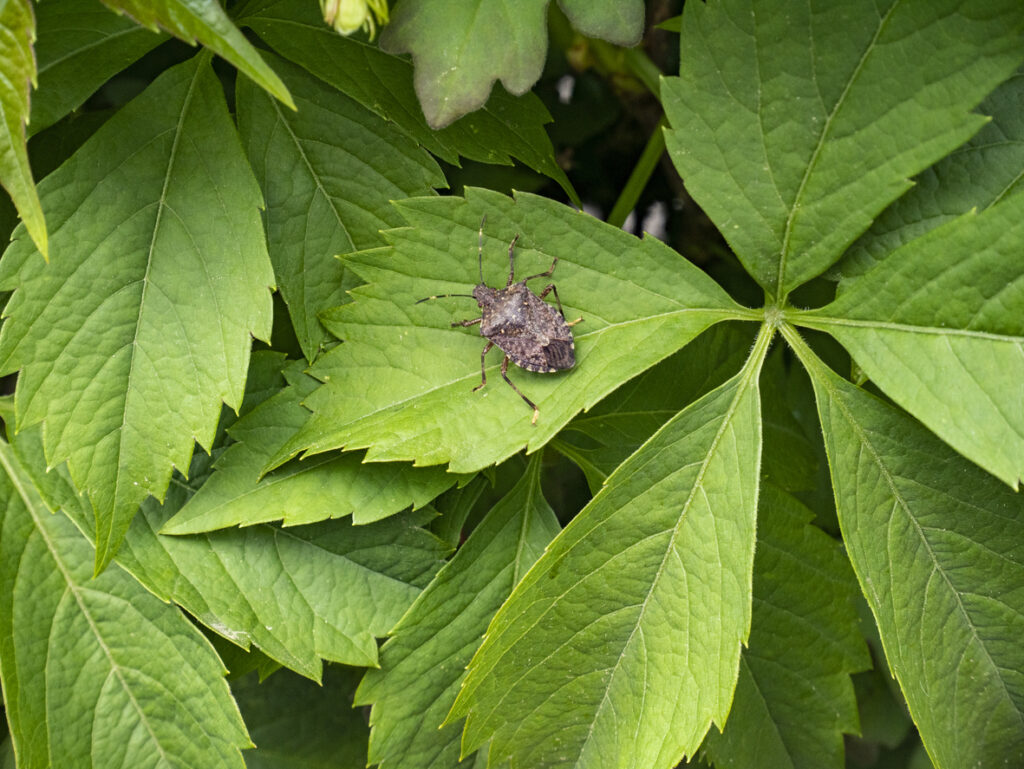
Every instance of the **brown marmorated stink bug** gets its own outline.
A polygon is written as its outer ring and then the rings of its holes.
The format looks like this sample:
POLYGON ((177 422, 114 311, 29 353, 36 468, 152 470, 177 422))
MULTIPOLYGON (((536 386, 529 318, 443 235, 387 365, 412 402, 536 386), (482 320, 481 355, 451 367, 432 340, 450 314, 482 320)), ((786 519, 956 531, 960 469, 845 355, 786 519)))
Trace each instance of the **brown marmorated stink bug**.
POLYGON ((548 284, 538 296, 525 285, 532 279, 551 276, 558 262, 556 256, 548 270, 514 282, 514 247, 520 235, 515 236, 509 246, 510 273, 504 289, 494 289, 485 284, 482 271, 482 245, 484 217, 478 235, 478 262, 480 281, 471 294, 445 294, 423 298, 416 303, 447 297, 466 297, 475 299, 482 312, 481 317, 452 323, 452 327, 468 327, 479 324, 481 336, 488 340, 481 353, 482 382, 472 390, 480 390, 486 383, 485 357, 495 345, 505 354, 501 367, 502 378, 533 410, 532 424, 536 425, 540 409, 507 376, 509 360, 527 370, 538 373, 550 373, 571 368, 575 365, 574 341, 571 327, 582 320, 566 321, 555 284, 548 284), (542 299, 553 292, 558 307, 557 311, 542 299))

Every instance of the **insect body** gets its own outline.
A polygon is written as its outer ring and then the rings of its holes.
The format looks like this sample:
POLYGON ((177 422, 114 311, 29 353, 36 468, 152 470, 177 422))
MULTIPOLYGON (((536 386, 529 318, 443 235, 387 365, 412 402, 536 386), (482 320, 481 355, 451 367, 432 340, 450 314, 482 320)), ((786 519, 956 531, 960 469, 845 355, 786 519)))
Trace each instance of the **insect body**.
POLYGON ((473 391, 481 389, 486 383, 485 358, 494 345, 506 353, 500 369, 502 377, 533 410, 532 424, 536 424, 540 409, 508 378, 507 371, 510 361, 527 370, 539 373, 550 373, 571 368, 575 365, 574 342, 571 327, 583 319, 567 322, 554 284, 548 284, 538 296, 526 286, 527 282, 536 278, 551 276, 558 262, 557 256, 548 271, 514 281, 514 248, 519 236, 515 236, 509 246, 510 273, 504 289, 491 288, 484 283, 482 272, 482 236, 485 218, 481 223, 478 241, 478 254, 480 281, 471 294, 449 294, 429 297, 420 301, 453 296, 467 296, 475 299, 481 310, 480 318, 452 323, 453 327, 468 327, 479 324, 481 335, 488 340, 481 353, 481 382, 473 391), (553 292, 558 307, 557 311, 542 299, 553 292))

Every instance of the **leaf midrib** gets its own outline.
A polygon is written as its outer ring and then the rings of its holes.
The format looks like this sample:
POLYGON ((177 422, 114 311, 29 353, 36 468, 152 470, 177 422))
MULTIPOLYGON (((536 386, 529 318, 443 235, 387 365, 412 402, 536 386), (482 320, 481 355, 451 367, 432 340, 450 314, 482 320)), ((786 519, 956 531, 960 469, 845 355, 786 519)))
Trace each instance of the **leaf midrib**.
MULTIPOLYGON (((37 69, 40 77, 51 69, 73 59, 81 56, 96 49, 102 48, 112 41, 116 41, 120 38, 144 33, 140 37, 152 34, 160 35, 166 39, 169 35, 165 31, 155 32, 138 25, 134 25, 103 37, 98 40, 71 50, 62 55, 51 60, 44 66, 37 69)), ((160 44, 159 40, 156 45, 160 44)))
POLYGON ((896 0, 880 20, 872 39, 866 47, 831 111, 823 122, 818 141, 807 164, 785 222, 783 240, 780 251, 775 296, 777 301, 784 300, 785 276, 790 248, 790 242, 797 213, 802 209, 801 200, 809 180, 815 168, 833 123, 853 85, 858 79, 868 58, 873 51, 880 36, 896 8, 900 6, 902 0, 896 0))
MULTIPOLYGON (((117 679, 136 712, 139 722, 143 724, 152 741, 157 747, 159 753, 167 763, 166 753, 160 741, 150 725, 144 710, 136 699, 110 649, 81 596, 78 585, 62 559, 59 550, 40 521, 39 505, 21 480, 20 463, 14 455, 10 445, 0 442, 0 462, 34 524, 34 529, 43 541, 55 565, 65 582, 67 591, 71 594, 82 616, 86 620, 98 646, 102 651, 112 672, 117 679)), ((45 515, 63 515, 63 512, 52 513, 43 505, 45 515)), ((47 753, 51 745, 47 739, 47 753)))
MULTIPOLYGON (((890 526, 896 511, 900 510, 912 527, 931 564, 932 574, 939 573, 954 601, 958 612, 970 631, 972 640, 983 652, 991 670, 1000 671, 999 667, 992 658, 987 645, 978 635, 976 626, 963 603, 960 593, 954 586, 934 551, 920 524, 906 500, 898 489, 894 477, 842 397, 842 393, 825 377, 819 375, 819 381, 829 392, 832 402, 836 404, 843 417, 880 472, 893 501, 889 521, 890 526)), ((896 659, 904 660, 902 652, 903 642, 898 638, 901 625, 895 621, 893 626, 897 636, 896 659)), ((1002 690, 1007 701, 1013 703, 1013 698, 1007 690, 1003 677, 997 674, 996 678, 1002 683, 1002 690)), ((883 643, 888 656, 890 649, 883 635, 883 643)), ((901 686, 906 687, 909 683, 901 680, 901 686)), ((898 591, 890 589, 890 595, 895 595, 898 591)), ((894 575, 890 569, 890 581, 894 575)), ((893 670, 899 677, 899 671, 893 670)))
MULTIPOLYGON (((271 105, 278 122, 285 130, 309 175, 315 182, 316 189, 328 203, 337 224, 344 233, 349 243, 350 249, 354 248, 354 241, 345 223, 333 196, 324 187, 321 176, 317 171, 314 164, 310 159, 302 142, 285 116, 280 103, 277 99, 270 98, 271 105)), ((305 267, 306 249, 302 248, 302 263, 305 267)), ((346 152, 349 157, 359 160, 360 159, 346 152)))
POLYGON ((873 330, 883 330, 904 333, 959 337, 994 342, 1006 342, 1021 345, 1024 341, 1024 336, 1018 336, 950 327, 942 327, 876 320, 867 320, 816 315, 812 316, 794 315, 791 319, 794 324, 810 328, 827 331, 829 327, 862 328, 873 330))
MULTIPOLYGON (((665 553, 641 606, 634 629, 624 643, 620 656, 613 667, 617 670, 622 659, 636 632, 643 633, 642 626, 648 604, 671 556, 680 557, 675 546, 682 523, 694 500, 698 490, 704 491, 703 478, 712 459, 716 454, 722 437, 728 427, 732 426, 738 405, 745 396, 748 388, 757 383, 761 360, 773 335, 771 328, 764 326, 759 339, 761 349, 759 354, 757 342, 744 372, 737 384, 736 390, 700 466, 689 495, 682 506, 682 510, 672 531, 665 553), (752 361, 756 365, 748 365, 752 361)), ((592 720, 584 744, 589 743, 595 725, 608 700, 611 678, 605 692, 592 720)))
MULTIPOLYGON (((676 555, 675 544, 682 522, 702 484, 703 477, 725 431, 732 422, 738 404, 751 382, 756 382, 758 366, 750 368, 737 384, 736 392, 729 405, 697 471, 690 493, 684 503, 674 526, 649 534, 615 555, 619 557, 633 547, 671 531, 663 558, 651 580, 651 585, 641 603, 619 606, 612 613, 640 607, 633 628, 623 642, 619 657, 604 671, 612 671, 604 692, 594 711, 587 734, 580 746, 581 754, 592 737, 594 727, 607 703, 611 681, 636 633, 641 632, 644 615, 650 599, 670 557, 676 555)), ((500 708, 500 704, 523 678, 556 654, 576 636, 607 615, 602 615, 564 641, 547 655, 521 674, 517 680, 508 686, 498 705, 491 709, 492 713, 500 708)), ((510 649, 535 628, 562 598, 581 584, 588 575, 583 575, 550 602, 549 608, 544 611, 509 644, 510 649)), ((669 426, 667 422, 643 445, 648 445, 669 426)), ((596 524, 587 534, 591 533, 610 520, 610 515, 596 524)), ((537 709, 538 705, 518 720, 523 724, 537 709)), ((764 342, 771 338, 771 333, 763 333, 764 342)), ((610 488, 607 484, 602 491, 602 496, 610 488)), ((599 568, 603 568, 613 559, 609 559, 599 568)), ((677 468, 673 475, 686 468, 677 468)))
MULTIPOLYGON (((169 153, 163 184, 157 203, 156 217, 147 255, 145 272, 142 278, 142 291, 134 330, 131 341, 132 352, 124 390, 125 396, 116 457, 114 464, 116 468, 113 492, 113 510, 106 520, 104 543, 104 561, 109 548, 110 540, 117 518, 115 514, 122 486, 127 480, 121 470, 121 459, 127 452, 126 446, 129 408, 128 401, 134 390, 132 385, 135 374, 135 364, 139 354, 139 337, 146 306, 147 297, 151 288, 150 274, 153 265, 155 248, 163 217, 163 213, 167 206, 168 191, 173 171, 178 155, 179 144, 184 130, 184 125, 196 92, 203 65, 199 65, 191 79, 182 104, 169 153)), ((199 381, 195 381, 195 392, 201 392, 199 381)), ((97 531, 97 545, 102 540, 97 531)), ((97 546, 97 561, 99 562, 100 554, 97 546)), ((97 526, 101 519, 97 515, 97 526)), ((197 372, 193 366, 194 377, 197 372)))
MULTIPOLYGON (((710 310, 703 308, 688 308, 611 324, 588 334, 576 335, 576 339, 583 339, 602 334, 610 330, 660 319, 682 316, 688 313, 704 313, 710 315, 721 315, 720 321, 735 318, 735 314, 727 310, 710 310)), ((394 401, 384 406, 365 413, 345 424, 353 425, 395 408, 403 406, 416 399, 426 397, 439 390, 470 380, 476 380, 476 371, 472 373, 447 381, 403 399, 394 401)), ((396 328, 391 325, 373 324, 376 328, 396 328)), ((497 369, 501 364, 494 364, 486 370, 497 369)), ((371 324, 358 324, 361 328, 369 327, 371 324)))

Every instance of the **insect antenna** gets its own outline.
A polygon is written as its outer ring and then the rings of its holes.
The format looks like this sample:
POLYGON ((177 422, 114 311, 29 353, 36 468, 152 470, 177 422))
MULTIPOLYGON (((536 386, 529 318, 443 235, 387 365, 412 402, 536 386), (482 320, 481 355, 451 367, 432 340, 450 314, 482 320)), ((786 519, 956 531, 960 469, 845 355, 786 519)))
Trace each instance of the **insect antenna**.
POLYGON ((486 214, 482 218, 478 234, 478 261, 480 284, 483 285, 484 281, 482 271, 482 245, 483 231, 486 220, 486 214))
MULTIPOLYGON (((482 218, 478 234, 478 265, 481 285, 484 283, 482 271, 482 251, 483 231, 486 220, 486 214, 482 218)), ((450 297, 463 297, 476 299, 476 297, 471 294, 448 293, 450 294, 429 296, 416 301, 417 304, 431 300, 450 297)))
POLYGON ((459 297, 476 298, 469 294, 463 294, 449 293, 451 294, 437 295, 431 296, 420 299, 415 302, 417 304, 425 302, 431 300, 450 297, 459 297))

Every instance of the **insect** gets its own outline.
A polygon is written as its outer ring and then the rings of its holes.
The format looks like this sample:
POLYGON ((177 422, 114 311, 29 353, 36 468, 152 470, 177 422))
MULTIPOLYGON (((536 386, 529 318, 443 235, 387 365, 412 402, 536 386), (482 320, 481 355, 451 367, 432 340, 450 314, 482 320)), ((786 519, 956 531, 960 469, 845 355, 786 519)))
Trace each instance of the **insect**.
POLYGON ((540 410, 507 376, 509 361, 531 372, 550 373, 571 368, 575 365, 575 348, 571 327, 582 320, 566 321, 555 284, 550 283, 537 295, 527 287, 527 281, 551 276, 558 262, 557 256, 547 271, 515 281, 514 250, 519 234, 514 237, 508 248, 510 272, 504 289, 491 288, 485 284, 482 271, 482 244, 485 216, 481 222, 478 238, 478 262, 480 281, 471 294, 447 294, 428 297, 416 303, 447 297, 467 297, 475 299, 482 312, 481 317, 452 323, 452 327, 469 327, 479 324, 481 336, 488 340, 481 353, 481 383, 472 390, 477 391, 486 385, 485 357, 495 345, 505 354, 500 371, 504 381, 534 410, 531 424, 536 425, 540 410), (558 310, 542 300, 553 292, 558 310))

